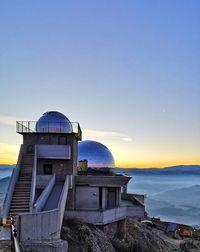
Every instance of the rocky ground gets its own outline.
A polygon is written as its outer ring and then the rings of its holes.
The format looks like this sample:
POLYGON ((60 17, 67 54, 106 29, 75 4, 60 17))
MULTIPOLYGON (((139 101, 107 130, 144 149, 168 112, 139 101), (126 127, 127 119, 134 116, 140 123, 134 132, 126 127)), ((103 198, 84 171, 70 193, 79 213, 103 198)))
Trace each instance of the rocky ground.
MULTIPOLYGON (((65 222, 62 229, 62 239, 67 240, 69 247, 69 252, 176 252, 200 252, 200 241, 190 239, 178 240, 173 239, 168 237, 161 231, 150 227, 143 224, 132 219, 128 219, 126 231, 121 235, 118 233, 116 233, 116 226, 109 227, 103 230, 95 226, 86 224, 78 221, 72 220, 65 222)), ((6 252, 10 251, 10 242, 0 241, 0 252, 6 252)))
POLYGON ((200 252, 200 242, 189 239, 184 241, 180 240, 175 240, 168 237, 165 234, 158 230, 145 225, 132 219, 128 219, 126 232, 120 237, 114 233, 114 228, 108 231, 102 230, 92 225, 90 225, 73 220, 64 223, 62 231, 62 238, 68 241, 69 248, 69 252, 170 252, 174 251, 181 252, 200 252))

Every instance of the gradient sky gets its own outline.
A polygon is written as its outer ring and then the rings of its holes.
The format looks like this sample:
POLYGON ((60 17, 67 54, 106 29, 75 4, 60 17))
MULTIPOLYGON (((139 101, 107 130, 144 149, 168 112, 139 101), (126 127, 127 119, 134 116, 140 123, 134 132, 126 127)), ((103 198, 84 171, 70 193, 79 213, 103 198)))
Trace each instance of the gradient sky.
POLYGON ((83 131, 83 138, 97 140, 107 145, 114 155, 117 166, 130 167, 160 167, 179 164, 200 164, 200 14, 200 0, 178 0, 174 1, 164 0, 119 0, 83 0, 54 1, 46 0, 39 1, 16 0, 11 2, 4 0, 0 2, 0 163, 15 163, 22 137, 15 132, 15 120, 37 120, 45 111, 54 110, 62 112, 72 121, 79 121, 83 131))

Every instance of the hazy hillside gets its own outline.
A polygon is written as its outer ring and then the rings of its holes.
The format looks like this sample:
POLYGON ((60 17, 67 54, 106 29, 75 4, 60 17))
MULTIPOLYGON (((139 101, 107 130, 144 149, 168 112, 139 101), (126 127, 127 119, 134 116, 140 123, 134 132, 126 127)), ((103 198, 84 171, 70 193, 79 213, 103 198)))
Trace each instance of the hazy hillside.
POLYGON ((181 165, 179 166, 175 166, 163 168, 143 168, 145 169, 137 168, 113 168, 112 170, 116 173, 121 173, 121 172, 129 174, 149 174, 147 173, 156 174, 200 174, 200 165, 181 165))

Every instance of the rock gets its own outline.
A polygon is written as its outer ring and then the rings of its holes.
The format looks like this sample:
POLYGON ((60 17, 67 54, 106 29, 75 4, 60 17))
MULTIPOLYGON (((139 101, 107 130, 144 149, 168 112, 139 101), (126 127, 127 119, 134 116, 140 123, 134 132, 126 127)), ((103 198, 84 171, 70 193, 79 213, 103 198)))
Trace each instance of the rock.
POLYGON ((120 230, 117 230, 118 225, 116 225, 117 223, 110 224, 103 227, 99 227, 74 220, 69 220, 64 222, 62 230, 62 239, 67 240, 69 248, 68 252, 170 252, 174 251, 181 252, 200 252, 200 241, 190 239, 182 241, 183 240, 175 240, 166 236, 163 232, 155 228, 150 227, 141 223, 130 218, 126 220, 126 229, 124 229, 120 236, 118 235, 120 230))
POLYGON ((180 246, 181 252, 200 252, 200 241, 195 240, 191 239, 188 239, 184 241, 180 246))
POLYGON ((90 225, 76 221, 67 221, 69 222, 65 222, 64 226, 62 229, 62 239, 67 240, 68 242, 69 250, 67 251, 72 252, 115 252, 115 250, 103 231, 96 227, 92 225, 90 225))

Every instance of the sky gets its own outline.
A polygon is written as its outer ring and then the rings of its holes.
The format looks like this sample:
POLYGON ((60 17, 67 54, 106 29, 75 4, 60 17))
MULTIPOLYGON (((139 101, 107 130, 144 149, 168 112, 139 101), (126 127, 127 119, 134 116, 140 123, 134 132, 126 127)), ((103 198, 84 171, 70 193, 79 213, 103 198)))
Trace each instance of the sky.
POLYGON ((117 167, 161 167, 182 164, 200 164, 200 28, 200 0, 178 0, 174 1, 164 0, 128 0, 124 1, 114 0, 80 0, 56 1, 46 0, 38 1, 16 0, 11 2, 3 0, 0 3, 0 164, 16 163, 19 147, 22 141, 22 136, 16 133, 15 124, 16 120, 36 120, 46 111, 54 110, 62 112, 72 121, 78 121, 83 131, 83 139, 90 139, 100 141, 112 151, 117 167))

